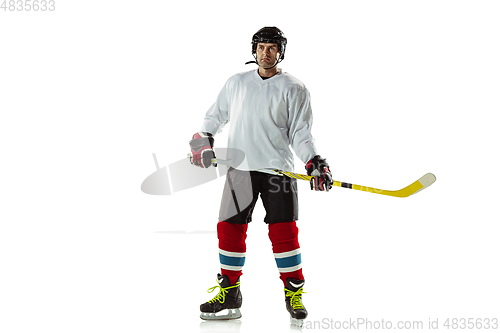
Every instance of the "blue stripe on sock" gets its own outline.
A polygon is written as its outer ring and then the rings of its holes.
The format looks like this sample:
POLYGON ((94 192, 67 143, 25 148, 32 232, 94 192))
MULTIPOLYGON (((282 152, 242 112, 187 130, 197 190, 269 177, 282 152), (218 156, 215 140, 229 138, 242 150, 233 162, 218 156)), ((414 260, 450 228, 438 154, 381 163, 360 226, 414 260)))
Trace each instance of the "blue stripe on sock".
POLYGON ((243 266, 245 261, 245 257, 232 257, 223 255, 219 253, 219 255, 220 263, 225 265, 234 266, 243 266))
POLYGON ((300 264, 301 262, 301 255, 299 252, 299 254, 292 256, 284 258, 275 258, 277 265, 278 268, 283 268, 292 267, 300 264))

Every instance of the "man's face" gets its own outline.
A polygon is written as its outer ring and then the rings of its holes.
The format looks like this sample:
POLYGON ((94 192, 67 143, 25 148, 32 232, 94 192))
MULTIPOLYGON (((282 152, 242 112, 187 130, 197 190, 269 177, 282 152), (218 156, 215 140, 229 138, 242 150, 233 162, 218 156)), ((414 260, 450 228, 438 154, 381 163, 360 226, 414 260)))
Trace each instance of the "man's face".
POLYGON ((275 64, 280 55, 277 44, 273 43, 258 43, 256 53, 259 66, 266 68, 271 67, 275 64))

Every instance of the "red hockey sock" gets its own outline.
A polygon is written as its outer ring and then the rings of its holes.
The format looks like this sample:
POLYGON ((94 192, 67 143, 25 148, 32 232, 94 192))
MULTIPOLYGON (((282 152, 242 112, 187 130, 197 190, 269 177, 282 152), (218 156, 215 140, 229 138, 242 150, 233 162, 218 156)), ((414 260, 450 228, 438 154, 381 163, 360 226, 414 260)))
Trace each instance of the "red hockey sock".
POLYGON ((304 279, 302 272, 300 248, 298 240, 298 229, 295 220, 291 222, 279 223, 273 223, 268 225, 269 231, 269 237, 272 243, 273 251, 280 275, 280 277, 286 288, 286 279, 289 277, 296 280, 300 280, 304 279))
POLYGON ((231 285, 235 284, 237 280, 242 274, 242 269, 245 261, 246 249, 246 243, 245 243, 248 224, 236 224, 223 221, 219 221, 217 228, 217 233, 219 241, 219 256, 222 275, 228 275, 231 285))

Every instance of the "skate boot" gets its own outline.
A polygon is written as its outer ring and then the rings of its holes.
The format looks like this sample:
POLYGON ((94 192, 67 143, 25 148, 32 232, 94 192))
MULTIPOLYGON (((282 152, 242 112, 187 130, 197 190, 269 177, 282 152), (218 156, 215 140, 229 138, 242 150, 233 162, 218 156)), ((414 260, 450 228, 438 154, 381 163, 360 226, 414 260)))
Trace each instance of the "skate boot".
POLYGON ((237 319, 241 317, 241 313, 239 309, 242 303, 242 294, 241 296, 239 277, 235 285, 231 285, 227 275, 218 274, 217 279, 218 285, 208 289, 207 292, 211 293, 218 287, 220 291, 214 298, 207 302, 200 305, 200 309, 201 313, 200 318, 206 320, 216 320, 237 319))
POLYGON ((305 280, 296 280, 289 278, 286 279, 285 297, 286 307, 290 315, 291 324, 298 327, 302 327, 303 321, 308 315, 307 311, 302 303, 302 297, 303 291, 303 287, 305 280))

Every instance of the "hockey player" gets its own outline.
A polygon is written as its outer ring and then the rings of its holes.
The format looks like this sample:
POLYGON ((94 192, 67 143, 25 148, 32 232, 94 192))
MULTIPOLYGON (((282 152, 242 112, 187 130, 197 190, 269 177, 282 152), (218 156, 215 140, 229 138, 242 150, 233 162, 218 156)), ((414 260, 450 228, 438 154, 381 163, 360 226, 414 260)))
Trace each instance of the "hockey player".
POLYGON ((236 163, 229 168, 223 193, 217 228, 221 272, 217 277, 217 285, 207 291, 212 292, 219 287, 218 295, 200 306, 202 319, 233 319, 241 317, 242 295, 240 289, 240 278, 245 260, 247 228, 259 193, 266 211, 265 222, 268 226, 273 251, 281 279, 284 285, 286 308, 290 314, 292 324, 300 326, 308 314, 302 302, 304 281, 296 222, 298 218, 298 205, 296 179, 273 175, 266 171, 273 169, 293 171, 293 158, 292 149, 305 164, 307 174, 314 177, 311 181, 311 189, 318 191, 328 191, 332 185, 332 178, 327 161, 318 155, 311 132, 312 118, 309 92, 301 81, 276 66, 284 59, 287 40, 282 31, 275 27, 264 27, 254 34, 252 40, 252 56, 259 69, 233 75, 224 85, 215 103, 207 112, 200 132, 194 134, 191 142, 191 163, 202 168, 209 168, 215 155, 213 149, 215 135, 229 122, 228 145, 228 161, 236 161, 231 155, 231 149, 244 152, 246 163, 236 163), (220 315, 221 310, 227 310, 227 314, 220 315))

